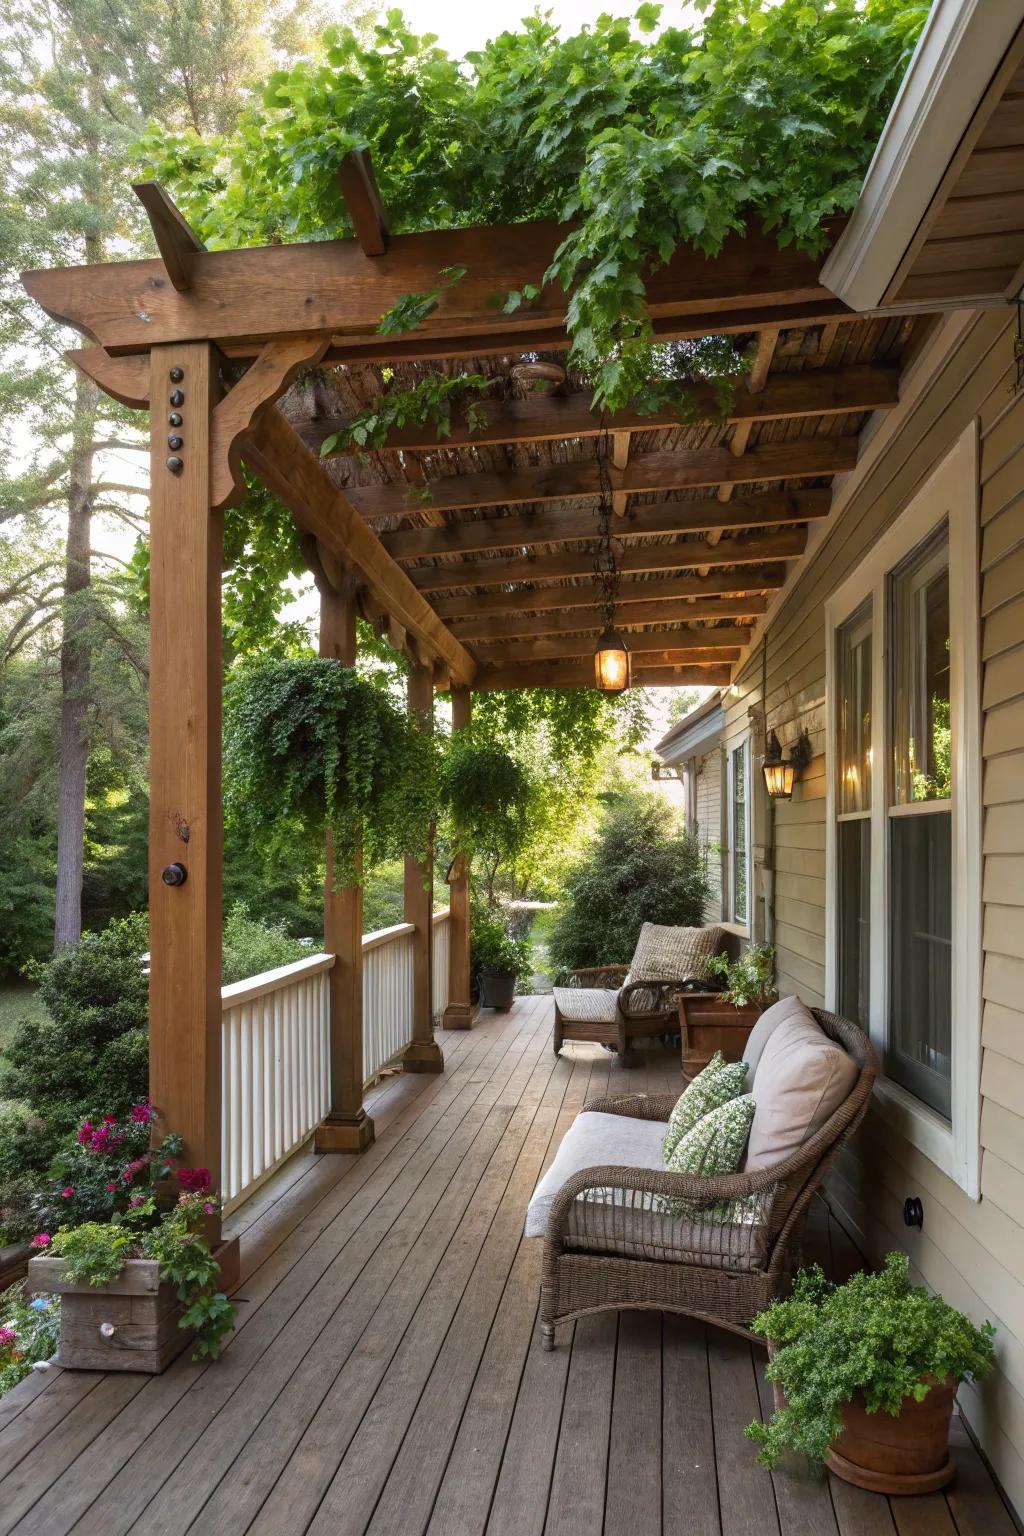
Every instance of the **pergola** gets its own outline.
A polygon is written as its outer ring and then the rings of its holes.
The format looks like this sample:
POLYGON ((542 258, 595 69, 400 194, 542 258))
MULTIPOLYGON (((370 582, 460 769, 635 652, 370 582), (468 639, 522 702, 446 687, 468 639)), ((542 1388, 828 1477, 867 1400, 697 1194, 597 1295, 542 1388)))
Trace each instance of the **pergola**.
MULTIPOLYGON (((410 657, 409 706, 430 729, 433 690, 451 691, 454 729, 468 725, 471 689, 592 686, 600 592, 594 569, 600 442, 609 442, 620 581, 616 622, 629 641, 637 683, 724 686, 815 523, 829 514, 832 477, 855 466, 859 431, 869 414, 898 403, 900 364, 927 314, 965 293, 962 273, 893 296, 871 313, 854 312, 820 282, 820 263, 755 228, 710 260, 683 247, 647 285, 654 332, 665 341, 728 333, 749 339, 753 364, 726 422, 717 418, 709 390, 705 421, 683 426, 672 414, 600 416, 571 376, 550 395, 517 394, 511 368, 524 359, 566 352, 565 296, 551 285, 507 316, 491 298, 539 280, 563 232, 551 222, 391 236, 366 155, 349 156, 340 176, 356 239, 208 253, 159 185, 137 187, 151 222, 158 258, 25 274, 25 287, 50 315, 81 330, 93 344, 68 356, 119 402, 151 411, 151 1097, 184 1140, 186 1158, 218 1175, 220 1151, 221 671, 222 511, 242 497, 241 462, 291 509, 321 595, 320 653, 353 664, 357 612, 377 623, 410 657), (418 427, 392 431, 382 450, 321 458, 320 445, 381 389, 377 363, 410 381, 422 361, 492 377, 483 425, 457 418, 443 443, 418 427), (379 317, 403 295, 434 286, 440 267, 467 268, 416 332, 396 337, 378 334, 379 317), (186 869, 184 884, 164 883, 169 866, 186 869)), ((321 1150, 362 1150, 374 1134, 362 1105, 360 889, 334 889, 328 864, 324 947, 337 957, 331 976, 331 1112, 316 1136, 321 1150)), ((416 923, 415 1038, 403 1061, 407 1070, 441 1070, 430 1019, 430 882, 417 864, 406 870, 406 920, 416 923)), ((470 1024, 467 872, 453 876, 450 1028, 470 1024)))

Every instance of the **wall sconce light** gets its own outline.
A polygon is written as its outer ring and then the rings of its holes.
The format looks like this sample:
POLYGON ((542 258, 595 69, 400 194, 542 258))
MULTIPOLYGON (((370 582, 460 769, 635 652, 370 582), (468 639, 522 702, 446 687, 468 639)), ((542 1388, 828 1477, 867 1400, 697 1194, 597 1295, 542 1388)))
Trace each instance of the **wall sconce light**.
POLYGON ((768 797, 773 800, 790 800, 795 782, 800 772, 811 760, 813 754, 809 737, 806 731, 802 731, 790 749, 788 757, 784 758, 782 748, 774 728, 767 739, 763 768, 764 779, 768 797))

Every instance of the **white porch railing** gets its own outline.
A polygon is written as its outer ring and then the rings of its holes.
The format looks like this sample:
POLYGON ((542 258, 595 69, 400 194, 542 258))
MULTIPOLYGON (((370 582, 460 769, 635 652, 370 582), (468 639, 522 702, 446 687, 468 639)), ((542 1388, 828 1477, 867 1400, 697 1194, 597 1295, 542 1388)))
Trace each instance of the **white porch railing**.
POLYGON ((227 1211, 234 1207, 307 1140, 330 1106, 330 1054, 328 973, 334 962, 333 955, 319 954, 222 988, 222 1161, 221 1190, 227 1211))
MULTIPOLYGON (((232 1210, 308 1139, 330 1107, 330 1002, 328 976, 335 957, 318 954, 222 988, 222 1191, 226 1210, 232 1210)), ((363 935, 363 1081, 372 1081, 412 1041, 414 925, 404 923, 363 935)), ((432 940, 432 1013, 437 1020, 447 1005, 450 913, 447 909, 434 914, 432 940)))

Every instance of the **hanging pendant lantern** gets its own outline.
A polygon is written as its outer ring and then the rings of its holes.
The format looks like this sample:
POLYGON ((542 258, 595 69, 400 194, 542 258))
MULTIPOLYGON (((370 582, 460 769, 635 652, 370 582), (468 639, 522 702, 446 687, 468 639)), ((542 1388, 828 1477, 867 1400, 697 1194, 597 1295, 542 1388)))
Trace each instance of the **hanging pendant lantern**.
POLYGON ((604 693, 617 694, 626 690, 631 684, 631 661, 630 654, 621 635, 608 623, 598 640, 595 652, 595 675, 597 688, 604 693))

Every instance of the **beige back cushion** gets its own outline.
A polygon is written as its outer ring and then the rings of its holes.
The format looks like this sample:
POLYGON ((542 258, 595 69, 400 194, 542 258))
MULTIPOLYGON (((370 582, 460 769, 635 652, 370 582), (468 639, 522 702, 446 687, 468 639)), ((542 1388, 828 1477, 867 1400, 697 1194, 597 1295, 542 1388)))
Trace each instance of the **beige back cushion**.
POLYGON ((804 1006, 780 1021, 769 1036, 756 1068, 755 1109, 743 1171, 750 1171, 770 1167, 786 1159, 818 1132, 849 1095, 858 1077, 858 1067, 845 1050, 827 1037, 804 1006))
POLYGON ((724 947, 721 928, 687 928, 643 923, 629 973, 629 981, 658 980, 684 980, 692 976, 706 976, 708 961, 724 947))
POLYGON ((752 1091, 758 1065, 767 1042, 780 1024, 795 1014, 809 1016, 808 1011, 797 996, 787 996, 780 999, 763 1011, 752 1029, 743 1052, 743 1060, 748 1064, 747 1092, 752 1091))

